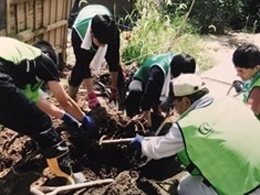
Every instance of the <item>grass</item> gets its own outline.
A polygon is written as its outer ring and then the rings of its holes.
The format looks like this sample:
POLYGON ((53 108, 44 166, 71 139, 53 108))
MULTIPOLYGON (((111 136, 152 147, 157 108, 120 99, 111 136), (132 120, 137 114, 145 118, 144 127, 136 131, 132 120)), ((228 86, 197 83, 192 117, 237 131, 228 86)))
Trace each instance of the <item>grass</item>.
MULTIPOLYGON (((129 14, 126 18, 127 20, 132 22, 134 27, 131 31, 121 33, 121 52, 122 60, 126 66, 134 62, 141 64, 146 59, 151 56, 168 52, 186 52, 193 56, 196 60, 200 70, 205 70, 209 68, 208 61, 209 61, 207 56, 201 54, 205 53, 203 40, 198 34, 196 29, 194 28, 187 22, 187 15, 183 14, 178 14, 178 12, 172 13, 167 13, 167 11, 161 9, 160 5, 153 3, 149 0, 144 5, 140 6, 140 1, 134 13, 138 12, 138 19, 136 20, 132 19, 137 17, 135 14, 129 14)), ((181 6, 179 10, 183 13, 187 7, 180 5, 181 6)))

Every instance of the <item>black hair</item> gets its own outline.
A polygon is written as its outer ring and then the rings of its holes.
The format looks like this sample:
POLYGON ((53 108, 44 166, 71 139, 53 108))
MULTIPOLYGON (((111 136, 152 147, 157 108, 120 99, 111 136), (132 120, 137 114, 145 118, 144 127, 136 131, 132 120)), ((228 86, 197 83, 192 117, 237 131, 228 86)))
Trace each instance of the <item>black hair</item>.
POLYGON ((33 44, 33 46, 39 48, 43 53, 48 55, 54 63, 57 69, 59 65, 59 59, 58 55, 55 51, 53 46, 48 42, 44 40, 40 40, 42 41, 37 41, 37 42, 33 44))
POLYGON ((97 14, 92 18, 91 29, 94 36, 99 42, 105 44, 109 43, 114 39, 116 35, 117 27, 114 20, 110 16, 106 15, 101 15, 97 14))
POLYGON ((182 73, 194 73, 196 69, 196 62, 194 58, 188 54, 184 53, 181 53, 174 56, 173 57, 170 64, 171 69, 171 73, 174 78, 179 76, 182 73))
POLYGON ((248 43, 244 43, 235 50, 233 54, 232 60, 234 64, 236 67, 245 68, 253 68, 260 64, 260 49, 256 45, 248 43))

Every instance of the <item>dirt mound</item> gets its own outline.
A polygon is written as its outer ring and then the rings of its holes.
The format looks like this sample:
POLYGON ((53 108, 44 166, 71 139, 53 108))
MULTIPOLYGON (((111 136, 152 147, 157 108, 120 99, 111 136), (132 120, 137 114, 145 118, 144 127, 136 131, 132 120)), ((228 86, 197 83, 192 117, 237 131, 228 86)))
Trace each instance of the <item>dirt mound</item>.
MULTIPOLYGON (((157 182, 170 177, 180 171, 180 166, 174 157, 160 160, 161 161, 152 161, 145 166, 139 167, 147 158, 141 156, 140 151, 133 150, 128 144, 101 144, 102 140, 118 139, 125 138, 132 138, 137 133, 144 135, 151 135, 153 132, 144 129, 145 121, 141 116, 130 119, 126 117, 113 106, 109 104, 107 99, 104 99, 103 104, 104 106, 91 110, 88 114, 92 116, 96 122, 97 126, 87 132, 74 129, 61 125, 59 121, 54 120, 56 129, 66 141, 70 148, 73 170, 76 172, 82 171, 88 181, 111 178, 115 181, 109 185, 97 186, 67 193, 68 194, 97 194, 102 195, 121 194, 163 194, 157 182)), ((21 136, 14 132, 5 128, 0 133, 0 144, 3 146, 0 150, 1 161, 0 166, 1 175, 0 184, 0 194, 10 195, 17 194, 30 194, 29 190, 30 186, 51 185, 60 185, 60 181, 51 174, 47 168, 46 162, 37 151, 37 146, 31 139, 26 136, 21 136)), ((162 118, 157 119, 162 121, 162 118)))

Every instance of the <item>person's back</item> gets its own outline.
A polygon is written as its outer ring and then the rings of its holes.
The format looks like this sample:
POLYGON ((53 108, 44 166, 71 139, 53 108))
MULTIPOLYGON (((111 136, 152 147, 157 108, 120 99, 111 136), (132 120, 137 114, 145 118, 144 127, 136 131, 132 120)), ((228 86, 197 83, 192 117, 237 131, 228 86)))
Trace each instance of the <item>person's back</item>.
MULTIPOLYGON (((154 114, 160 116, 162 111, 160 105, 161 101, 167 100, 169 96, 173 96, 170 89, 171 82, 170 81, 172 77, 175 77, 182 73, 194 73, 196 68, 196 63, 194 58, 188 54, 184 53, 176 53, 168 52, 168 53, 157 55, 146 60, 137 71, 134 76, 134 78, 131 82, 129 86, 129 94, 126 100, 126 107, 127 115, 131 117, 141 112, 145 113, 148 123, 147 128, 150 128, 152 124, 151 123, 150 111, 151 107, 154 111, 154 114)), ((167 110, 169 107, 168 103, 165 103, 164 110, 167 110)))
POLYGON ((91 20, 94 16, 98 14, 101 15, 105 15, 112 16, 111 12, 105 7, 102 5, 98 5, 94 4, 92 5, 88 5, 81 10, 75 20, 72 27, 76 30, 81 37, 83 39, 85 35, 87 30, 87 26, 89 25, 91 20))
POLYGON ((41 50, 29 45, 12 38, 1 36, 0 37, 0 43, 1 41, 0 50, 0 58, 9 62, 11 62, 15 64, 18 64, 24 60, 31 60, 35 58, 36 57, 41 55, 41 50))
POLYGON ((185 150, 177 154, 182 163, 188 168, 191 175, 202 175, 219 194, 246 194, 260 185, 260 176, 256 176, 255 173, 260 172, 260 157, 258 149, 260 146, 259 140, 260 132, 260 124, 248 107, 238 100, 231 97, 227 97, 220 99, 215 99, 209 106, 193 110, 186 114, 177 122, 184 140, 185 146, 185 150))
POLYGON ((232 97, 226 97, 219 99, 212 98, 209 94, 209 90, 202 78, 194 74, 182 74, 173 81, 173 90, 175 93, 175 98, 173 102, 176 111, 180 116, 178 120, 174 123, 166 135, 156 137, 149 140, 143 139, 141 135, 137 135, 131 144, 149 158, 159 159, 175 155, 177 154, 180 160, 186 167, 186 169, 189 173, 180 180, 178 187, 178 194, 183 195, 191 195, 195 194, 204 195, 221 195, 234 194, 238 195, 249 194, 255 195, 259 194, 260 188, 260 157, 258 149, 260 145, 259 139, 260 135, 260 124, 250 109, 242 102, 232 97))

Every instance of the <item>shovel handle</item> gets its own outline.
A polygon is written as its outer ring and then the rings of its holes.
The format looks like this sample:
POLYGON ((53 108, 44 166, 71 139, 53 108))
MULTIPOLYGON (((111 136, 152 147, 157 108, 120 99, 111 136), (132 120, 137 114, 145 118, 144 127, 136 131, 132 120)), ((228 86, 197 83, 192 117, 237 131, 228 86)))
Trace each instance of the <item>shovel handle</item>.
POLYGON ((31 193, 33 193, 35 195, 55 195, 59 193, 59 192, 71 190, 83 188, 92 186, 97 185, 99 185, 111 183, 115 180, 112 179, 106 179, 102 180, 98 180, 89 182, 74 184, 62 186, 55 187, 47 186, 42 186, 38 188, 31 188, 31 193), (44 192, 48 192, 49 193, 44 193, 44 192))
MULTIPOLYGON (((127 144, 133 141, 135 139, 133 138, 122 138, 118 139, 106 140, 101 140, 99 143, 99 145, 108 144, 127 144)), ((144 137, 144 140, 149 140, 155 137, 152 136, 150 137, 144 137)))

